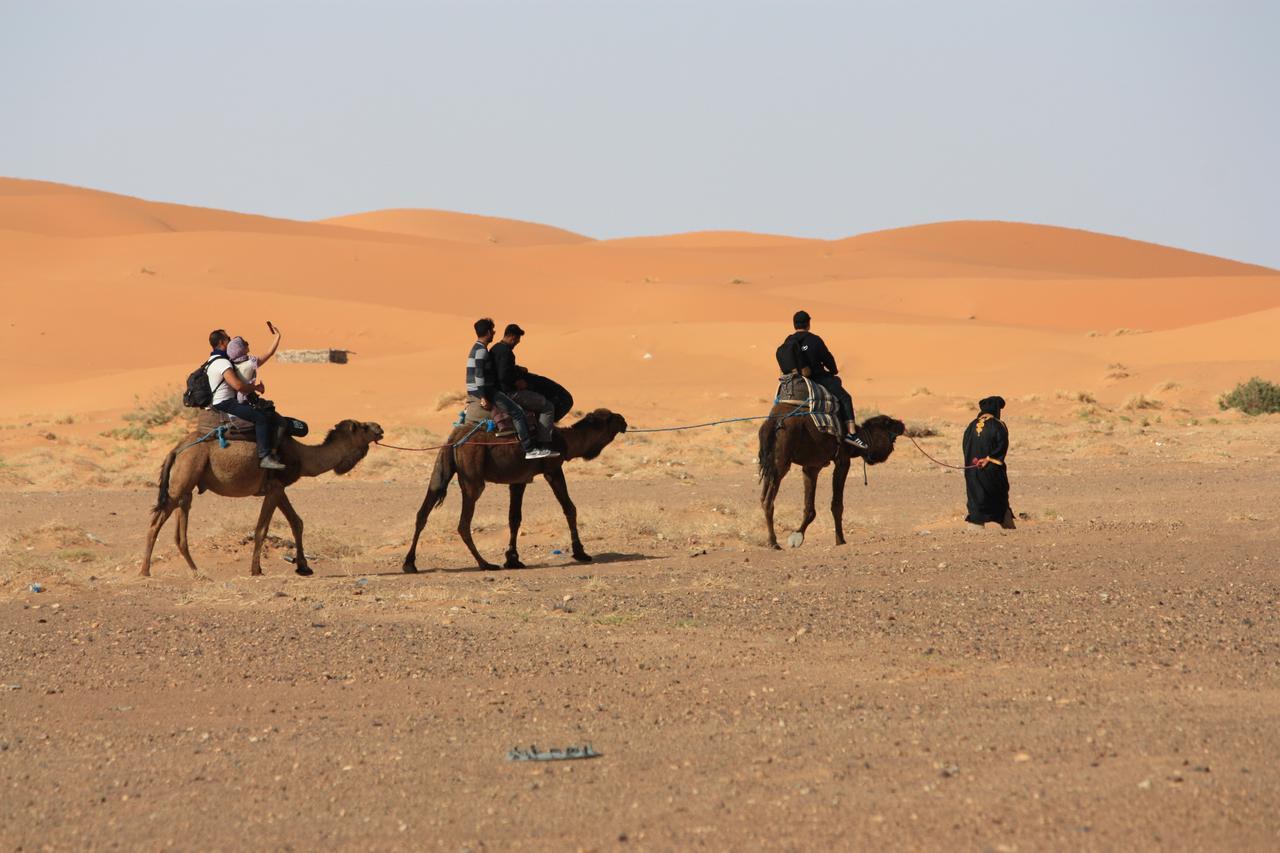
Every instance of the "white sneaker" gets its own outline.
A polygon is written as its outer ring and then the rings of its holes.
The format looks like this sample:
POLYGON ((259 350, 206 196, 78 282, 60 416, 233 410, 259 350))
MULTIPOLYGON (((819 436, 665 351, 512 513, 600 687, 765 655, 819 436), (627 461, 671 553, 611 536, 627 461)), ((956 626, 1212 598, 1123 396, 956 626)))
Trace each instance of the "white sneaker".
POLYGON ((536 448, 525 452, 525 460, 533 460, 556 457, 560 455, 559 453, 545 448, 536 448))

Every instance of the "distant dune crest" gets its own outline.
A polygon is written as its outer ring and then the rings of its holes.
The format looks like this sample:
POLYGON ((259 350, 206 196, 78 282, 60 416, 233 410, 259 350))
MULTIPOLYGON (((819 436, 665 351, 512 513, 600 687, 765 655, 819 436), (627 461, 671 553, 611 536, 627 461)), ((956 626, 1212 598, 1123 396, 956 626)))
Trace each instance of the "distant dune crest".
POLYGON ((431 209, 386 209, 319 220, 324 224, 381 232, 386 232, 473 244, 507 246, 566 245, 591 242, 591 238, 567 230, 532 222, 431 209))

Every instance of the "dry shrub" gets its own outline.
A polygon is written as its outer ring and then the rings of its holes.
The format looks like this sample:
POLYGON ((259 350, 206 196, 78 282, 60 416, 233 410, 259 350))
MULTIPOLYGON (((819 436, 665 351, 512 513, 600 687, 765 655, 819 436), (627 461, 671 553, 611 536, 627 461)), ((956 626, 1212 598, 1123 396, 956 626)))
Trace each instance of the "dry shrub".
POLYGON ((1092 393, 1087 391, 1069 391, 1059 390, 1055 392, 1056 399, 1072 402, 1078 402, 1092 405, 1098 402, 1092 393))
POLYGON ((454 406, 458 406, 465 403, 466 395, 464 392, 456 391, 441 392, 437 397, 435 403, 436 411, 441 411, 454 406))
POLYGON ((1235 408, 1249 415, 1280 413, 1280 385, 1267 381, 1255 376, 1246 382, 1238 384, 1233 390, 1221 396, 1218 401, 1221 410, 1235 408))
POLYGON ((1123 409, 1132 411, 1139 410, 1151 410, 1161 408, 1163 404, 1158 400, 1146 397, 1144 394, 1133 395, 1126 399, 1122 406, 1123 409))
POLYGON ((914 438, 921 438, 937 436, 941 433, 932 426, 927 424, 910 423, 906 425, 905 435, 914 438))

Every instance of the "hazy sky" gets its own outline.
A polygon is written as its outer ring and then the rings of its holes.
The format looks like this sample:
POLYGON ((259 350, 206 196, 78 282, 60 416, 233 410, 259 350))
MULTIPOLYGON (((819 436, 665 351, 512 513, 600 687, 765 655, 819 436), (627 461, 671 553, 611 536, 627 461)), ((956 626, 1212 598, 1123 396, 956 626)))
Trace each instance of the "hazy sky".
POLYGON ((741 229, 827 237, 951 218, 1011 219, 1084 227, 1280 267, 1280 2, 1016 0, 1009 2, 520 2, 379 2, 0 0, 0 174, 61 181, 158 199, 307 219, 387 207, 431 207, 532 219, 602 237, 709 229, 741 229))

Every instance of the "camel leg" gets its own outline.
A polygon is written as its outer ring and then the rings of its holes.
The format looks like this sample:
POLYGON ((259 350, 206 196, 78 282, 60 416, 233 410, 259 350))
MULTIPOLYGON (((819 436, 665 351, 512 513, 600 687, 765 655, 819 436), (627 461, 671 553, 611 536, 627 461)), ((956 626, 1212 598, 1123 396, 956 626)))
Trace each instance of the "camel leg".
POLYGON ((781 550, 776 537, 774 518, 775 501, 782 481, 790 469, 790 462, 783 462, 777 466, 777 476, 775 480, 766 484, 762 494, 762 505, 765 517, 767 530, 767 546, 773 549, 781 550))
POLYGON ((307 562, 303 545, 303 521, 292 505, 285 492, 281 490, 279 496, 279 506, 290 526, 295 542, 295 572, 302 576, 310 576, 314 573, 307 562))
POLYGON ((408 573, 415 573, 419 570, 416 565, 416 550, 422 532, 434 507, 443 502, 445 489, 449 483, 446 482, 444 487, 438 489, 429 487, 415 520, 415 528, 409 549, 402 564, 402 571, 408 573))
POLYGON ((580 540, 577 524, 576 509, 569 495, 565 478, 561 468, 555 468, 544 473, 544 477, 551 487, 565 514, 571 536, 572 557, 579 562, 592 562, 591 556, 585 552, 580 540))
POLYGON ((283 493, 279 488, 271 488, 265 496, 255 530, 254 537, 254 549, 251 564, 251 576, 257 576, 263 574, 260 561, 262 547, 269 528, 271 519, 283 493))
POLYGON ((153 510, 150 525, 148 531, 142 566, 140 572, 141 576, 150 577, 150 566, 153 550, 160 531, 172 512, 177 508, 178 503, 170 496, 162 507, 153 510))
POLYGON ((527 568, 520 560, 518 553, 517 539, 522 520, 522 505, 526 484, 517 483, 510 485, 509 519, 510 539, 504 568, 512 569, 527 568))
POLYGON ((846 544, 843 528, 843 500, 847 477, 850 467, 850 460, 847 454, 839 453, 835 461, 832 483, 832 497, 831 508, 835 531, 835 545, 841 545, 846 544))
POLYGON ((471 525, 476 505, 485 488, 485 483, 484 479, 472 480, 459 477, 463 501, 462 509, 459 518, 458 533, 482 570, 492 570, 498 567, 488 562, 481 556, 476 547, 472 536, 471 525))
POLYGON ((802 519, 799 527, 791 535, 788 540, 790 547, 799 547, 803 544, 807 527, 816 519, 816 507, 815 503, 817 479, 821 471, 820 467, 807 466, 802 468, 804 485, 804 505, 802 519))
POLYGON ((189 550, 188 537, 188 525, 193 496, 189 493, 181 498, 178 504, 175 521, 176 526, 175 537, 177 548, 194 574, 199 574, 199 570, 194 562, 189 550))

